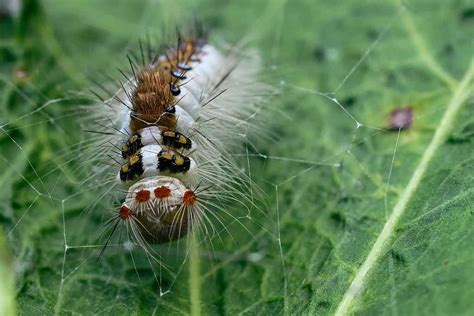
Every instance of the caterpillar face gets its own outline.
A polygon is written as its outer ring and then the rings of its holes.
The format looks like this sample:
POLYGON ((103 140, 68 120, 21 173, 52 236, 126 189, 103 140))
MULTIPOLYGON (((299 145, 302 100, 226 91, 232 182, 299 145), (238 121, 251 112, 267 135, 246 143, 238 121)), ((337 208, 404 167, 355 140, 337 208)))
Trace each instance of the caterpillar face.
POLYGON ((172 177, 163 176, 159 176, 152 179, 150 177, 131 186, 124 202, 119 209, 119 217, 130 224, 139 234, 146 241, 152 243, 162 243, 172 241, 181 238, 189 233, 193 225, 192 214, 197 202, 197 195, 190 189, 185 187, 182 182, 172 177))

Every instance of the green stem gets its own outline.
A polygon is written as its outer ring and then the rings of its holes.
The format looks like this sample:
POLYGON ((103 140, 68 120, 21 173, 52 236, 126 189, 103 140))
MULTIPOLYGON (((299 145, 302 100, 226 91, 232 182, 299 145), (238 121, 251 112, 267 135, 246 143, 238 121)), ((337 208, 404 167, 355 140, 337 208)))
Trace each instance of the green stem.
POLYGON ((195 236, 191 236, 190 247, 189 278, 190 299, 191 303, 191 315, 196 316, 201 315, 201 283, 200 266, 199 247, 198 243, 195 238, 195 236))

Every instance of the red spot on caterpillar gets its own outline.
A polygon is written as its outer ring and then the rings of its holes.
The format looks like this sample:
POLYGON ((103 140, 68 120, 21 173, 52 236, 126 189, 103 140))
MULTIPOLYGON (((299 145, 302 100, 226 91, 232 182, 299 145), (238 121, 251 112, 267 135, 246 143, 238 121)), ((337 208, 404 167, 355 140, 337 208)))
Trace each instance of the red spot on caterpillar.
POLYGON ((194 205, 197 200, 197 197, 195 193, 191 190, 186 190, 183 197, 183 204, 186 206, 190 206, 194 205))
POLYGON ((157 187, 154 191, 155 197, 158 198, 163 199, 161 198, 166 198, 171 196, 171 189, 170 189, 166 186, 159 186, 161 187, 157 187))
POLYGON ((140 190, 140 191, 136 193, 135 200, 139 203, 147 202, 150 198, 150 191, 146 190, 140 190))
POLYGON ((126 206, 127 205, 122 205, 119 212, 119 217, 124 220, 125 220, 129 219, 132 215, 131 209, 126 206))

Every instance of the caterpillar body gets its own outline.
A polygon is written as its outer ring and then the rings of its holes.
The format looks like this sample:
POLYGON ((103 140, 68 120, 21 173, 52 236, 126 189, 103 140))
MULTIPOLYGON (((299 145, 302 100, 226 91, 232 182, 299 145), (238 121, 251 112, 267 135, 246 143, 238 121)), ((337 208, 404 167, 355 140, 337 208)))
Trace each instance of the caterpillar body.
POLYGON ((250 184, 250 180, 234 161, 230 152, 253 126, 249 121, 263 104, 272 88, 259 81, 260 59, 255 50, 234 47, 222 52, 208 43, 202 35, 178 39, 177 46, 156 57, 149 63, 138 66, 129 59, 132 74, 113 97, 104 101, 108 107, 94 113, 99 121, 111 121, 116 133, 103 133, 101 143, 111 143, 113 148, 120 148, 120 167, 112 171, 118 188, 127 191, 109 224, 115 220, 114 231, 118 224, 125 223, 132 237, 144 248, 149 243, 164 243, 180 239, 198 227, 208 239, 215 232, 212 217, 222 224, 222 219, 225 215, 235 218, 227 208, 229 203, 239 203, 247 209, 254 199, 241 189, 250 184))

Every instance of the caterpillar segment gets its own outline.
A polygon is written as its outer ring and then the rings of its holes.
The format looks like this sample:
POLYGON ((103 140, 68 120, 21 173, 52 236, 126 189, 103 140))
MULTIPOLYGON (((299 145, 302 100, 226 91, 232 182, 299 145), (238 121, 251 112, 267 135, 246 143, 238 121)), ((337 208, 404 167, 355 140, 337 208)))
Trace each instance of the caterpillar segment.
POLYGON ((126 142, 122 146, 121 150, 122 158, 126 159, 137 152, 137 151, 145 146, 157 144, 161 145, 161 147, 166 149, 175 150, 181 154, 187 156, 194 152, 196 148, 195 143, 188 137, 183 134, 176 131, 163 128, 161 130, 156 126, 151 126, 142 129, 130 136, 126 142))
POLYGON ((172 175, 178 179, 182 179, 189 183, 193 184, 196 183, 197 175, 197 169, 196 162, 191 158, 180 154, 172 150, 164 149, 158 145, 147 145, 138 150, 136 153, 128 157, 125 162, 121 167, 116 179, 127 186, 141 179, 151 177, 162 175, 172 175))
POLYGON ((197 199, 194 192, 186 187, 182 182, 173 177, 161 176, 153 178, 146 178, 136 183, 130 187, 124 202, 121 206, 119 211, 121 219, 137 224, 132 226, 136 230, 137 237, 150 243, 162 243, 166 241, 176 240, 183 237, 191 230, 193 223, 191 213, 194 205, 197 199))
POLYGON ((209 45, 201 47, 197 46, 196 41, 189 40, 181 44, 178 53, 174 52, 158 58, 158 62, 147 66, 135 76, 135 87, 131 95, 133 110, 130 127, 132 132, 145 127, 148 124, 163 126, 173 129, 177 126, 176 117, 185 116, 184 121, 194 121, 199 115, 200 101, 204 97, 203 93, 223 61, 222 57, 219 52, 209 45))

